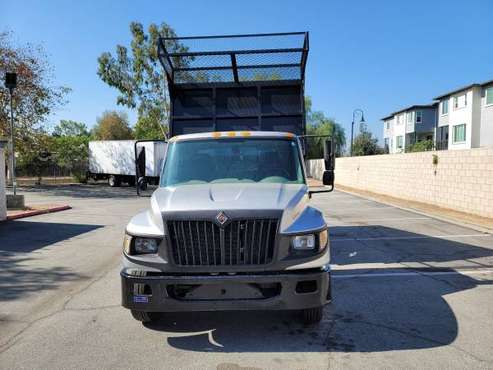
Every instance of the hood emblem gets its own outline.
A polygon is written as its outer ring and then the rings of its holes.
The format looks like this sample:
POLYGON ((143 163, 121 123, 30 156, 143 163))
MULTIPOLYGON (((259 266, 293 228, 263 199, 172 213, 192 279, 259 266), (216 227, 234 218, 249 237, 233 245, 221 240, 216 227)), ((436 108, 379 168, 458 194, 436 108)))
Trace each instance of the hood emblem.
POLYGON ((226 223, 229 219, 224 212, 222 212, 222 211, 218 213, 215 218, 218 223, 222 226, 226 223))

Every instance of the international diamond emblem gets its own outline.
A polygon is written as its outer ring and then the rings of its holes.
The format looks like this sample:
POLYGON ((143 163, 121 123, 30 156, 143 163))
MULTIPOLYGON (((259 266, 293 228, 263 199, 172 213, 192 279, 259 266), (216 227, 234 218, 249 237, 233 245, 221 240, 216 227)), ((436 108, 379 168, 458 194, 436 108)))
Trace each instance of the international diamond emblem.
POLYGON ((221 211, 216 215, 216 219, 218 223, 222 226, 223 225, 228 221, 228 217, 221 211))

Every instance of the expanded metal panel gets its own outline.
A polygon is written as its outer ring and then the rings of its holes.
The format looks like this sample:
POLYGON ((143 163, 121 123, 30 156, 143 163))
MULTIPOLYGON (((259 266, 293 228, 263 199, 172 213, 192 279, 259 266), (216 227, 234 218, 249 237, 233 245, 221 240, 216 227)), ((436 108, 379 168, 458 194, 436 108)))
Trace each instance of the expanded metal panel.
POLYGON ((189 37, 160 38, 158 52, 159 57, 172 84, 181 84, 226 83, 230 82, 303 80, 308 50, 308 33, 299 32, 295 33, 215 36, 189 37))
POLYGON ((183 71, 176 71, 174 74, 174 82, 178 84, 183 83, 212 83, 229 82, 234 80, 233 73, 231 70, 222 69, 220 70, 209 69, 205 70, 183 71))
POLYGON ((278 219, 253 219, 251 220, 234 220, 222 228, 210 221, 167 221, 170 242, 171 254, 176 265, 186 266, 264 265, 272 262, 278 225, 278 219))

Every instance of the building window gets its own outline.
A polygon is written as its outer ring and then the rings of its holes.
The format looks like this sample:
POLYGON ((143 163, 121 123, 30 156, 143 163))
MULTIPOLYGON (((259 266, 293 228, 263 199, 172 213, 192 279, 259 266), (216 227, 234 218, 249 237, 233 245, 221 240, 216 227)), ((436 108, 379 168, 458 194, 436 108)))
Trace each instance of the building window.
POLYGON ((467 93, 459 96, 455 96, 453 99, 453 103, 454 109, 459 109, 464 107, 467 106, 467 93))
POLYGON ((416 111, 416 123, 421 123, 422 121, 422 111, 416 111))
POLYGON ((465 142, 466 140, 466 125, 464 124, 459 124, 461 125, 457 125, 453 126, 453 141, 454 143, 458 143, 465 142))
POLYGON ((397 144, 396 142, 397 146, 397 149, 402 149, 403 147, 403 136, 397 136, 397 144))
POLYGON ((487 88, 485 93, 486 105, 492 105, 493 103, 493 86, 488 88, 487 88))
POLYGON ((389 130, 390 128, 390 121, 387 121, 386 124, 386 129, 389 130))
POLYGON ((441 111, 442 115, 444 115, 448 114, 448 112, 449 108, 448 110, 449 100, 447 99, 442 101, 442 107, 441 111))
POLYGON ((413 120, 413 112, 408 112, 407 115, 407 121, 408 123, 412 123, 413 122, 412 118, 413 120))

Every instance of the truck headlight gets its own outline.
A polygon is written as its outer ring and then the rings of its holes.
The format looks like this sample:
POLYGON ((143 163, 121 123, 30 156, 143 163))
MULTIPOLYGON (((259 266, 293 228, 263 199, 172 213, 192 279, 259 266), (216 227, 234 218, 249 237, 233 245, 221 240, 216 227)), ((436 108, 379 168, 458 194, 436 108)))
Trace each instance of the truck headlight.
POLYGON ((156 239, 148 238, 135 237, 134 242, 134 248, 135 254, 148 254, 157 253, 158 247, 158 242, 156 239))
POLYGON ((136 237, 126 234, 124 238, 123 245, 123 249, 126 255, 153 254, 157 253, 160 240, 155 238, 136 237))
POLYGON ((313 250, 315 247, 315 235, 313 234, 307 234, 303 235, 293 236, 291 241, 292 245, 295 250, 313 250))

